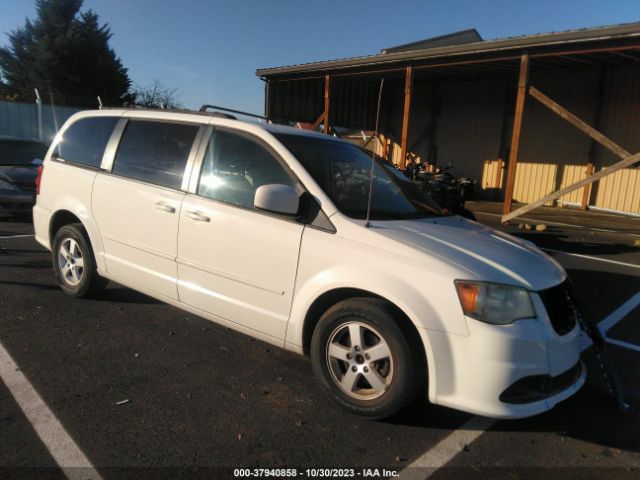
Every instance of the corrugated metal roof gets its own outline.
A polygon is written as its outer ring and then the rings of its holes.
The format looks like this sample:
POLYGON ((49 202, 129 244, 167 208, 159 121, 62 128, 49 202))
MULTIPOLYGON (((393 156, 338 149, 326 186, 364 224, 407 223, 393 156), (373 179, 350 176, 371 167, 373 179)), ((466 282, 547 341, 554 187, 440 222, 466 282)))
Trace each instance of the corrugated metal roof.
POLYGON ((634 37, 640 37, 640 22, 591 28, 587 28, 540 34, 526 35, 471 43, 460 45, 448 46, 347 58, 271 68, 264 68, 256 70, 256 75, 262 77, 318 71, 323 71, 397 63, 404 61, 412 61, 475 54, 522 49, 532 49, 551 46, 602 41, 634 37))
POLYGON ((382 49, 380 53, 385 54, 406 51, 416 50, 439 47, 458 45, 473 43, 483 41, 483 39, 475 28, 433 37, 382 49))

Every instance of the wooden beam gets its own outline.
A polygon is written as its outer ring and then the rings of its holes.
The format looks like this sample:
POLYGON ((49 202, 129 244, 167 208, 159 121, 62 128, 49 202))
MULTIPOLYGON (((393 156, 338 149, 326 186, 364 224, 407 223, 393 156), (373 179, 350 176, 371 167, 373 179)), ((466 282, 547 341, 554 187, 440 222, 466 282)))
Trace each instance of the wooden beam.
POLYGON ((507 177, 503 209, 503 217, 510 212, 511 208, 514 188, 521 129, 529 75, 529 55, 525 53, 521 57, 515 110, 509 159, 507 167, 507 177))
POLYGON ((503 215, 501 219, 502 224, 516 217, 556 199, 573 191, 599 180, 605 176, 632 165, 640 161, 640 153, 627 156, 625 159, 582 180, 559 190, 555 192, 551 193, 540 199, 517 209, 510 213, 503 215))
POLYGON ((402 169, 406 166, 408 132, 410 115, 411 99, 413 80, 413 69, 411 65, 406 67, 405 79, 404 100, 403 118, 401 140, 401 154, 400 165, 402 169))
POLYGON ((640 63, 640 58, 637 57, 637 56, 620 52, 613 52, 614 54, 623 58, 631 60, 637 63, 640 63))
POLYGON ((413 151, 425 140, 430 136, 433 125, 433 121, 431 118, 425 125, 424 129, 420 133, 416 139, 409 148, 408 151, 413 151))
POLYGON ((624 158, 631 156, 629 152, 609 139, 597 130, 555 102, 532 86, 529 91, 530 95, 565 120, 570 123, 619 157, 624 158))
POLYGON ((327 134, 330 132, 330 75, 326 75, 325 78, 324 104, 324 133, 327 134))
POLYGON ((585 133, 594 140, 615 154, 623 159, 617 163, 590 176, 580 181, 549 194, 529 204, 523 206, 510 213, 508 212, 504 213, 501 219, 502 223, 507 222, 512 219, 556 199, 573 191, 587 186, 600 179, 617 171, 630 166, 636 163, 640 162, 640 152, 632 155, 625 149, 618 145, 594 128, 590 126, 570 112, 533 87, 530 87, 529 91, 530 95, 564 119, 585 133))
POLYGON ((579 58, 575 58, 570 56, 559 56, 560 59, 572 62, 584 64, 585 65, 593 66, 597 65, 594 62, 587 60, 579 58))
POLYGON ((311 130, 315 131, 323 121, 325 117, 325 113, 323 112, 314 123, 311 127, 310 130, 311 130))

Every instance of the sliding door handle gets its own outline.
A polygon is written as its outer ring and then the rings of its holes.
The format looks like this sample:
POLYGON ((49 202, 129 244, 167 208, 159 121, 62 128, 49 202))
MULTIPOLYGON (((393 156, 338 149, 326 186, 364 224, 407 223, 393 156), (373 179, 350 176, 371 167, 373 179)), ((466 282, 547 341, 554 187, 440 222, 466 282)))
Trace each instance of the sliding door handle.
POLYGON ((186 211, 185 213, 187 217, 195 221, 208 222, 210 222, 210 217, 203 214, 197 211, 186 211))

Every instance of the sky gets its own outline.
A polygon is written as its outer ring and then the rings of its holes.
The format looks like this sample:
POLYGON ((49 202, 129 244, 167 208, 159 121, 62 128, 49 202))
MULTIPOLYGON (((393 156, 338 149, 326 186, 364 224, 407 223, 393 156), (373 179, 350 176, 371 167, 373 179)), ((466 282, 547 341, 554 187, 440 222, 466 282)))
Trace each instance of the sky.
MULTIPOLYGON (((127 68, 133 83, 146 87, 157 79, 176 92, 177 99, 187 108, 197 108, 206 103, 258 113, 264 111, 264 83, 254 75, 257 68, 280 66, 379 53, 383 48, 475 27, 484 39, 548 32, 640 21, 640 0, 398 0, 394 1, 362 0, 321 0, 85 0, 83 9, 93 9, 99 16, 101 23, 108 23, 112 32, 111 46, 127 68)), ((7 45, 7 32, 23 25, 26 18, 35 18, 35 0, 0 0, 0 45, 7 45)))

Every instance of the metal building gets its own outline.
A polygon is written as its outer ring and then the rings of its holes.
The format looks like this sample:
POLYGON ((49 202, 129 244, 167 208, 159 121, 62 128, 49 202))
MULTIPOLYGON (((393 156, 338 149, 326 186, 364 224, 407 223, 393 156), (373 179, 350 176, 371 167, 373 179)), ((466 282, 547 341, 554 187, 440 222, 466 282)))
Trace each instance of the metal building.
POLYGON ((266 82, 265 113, 267 117, 306 123, 311 129, 323 125, 327 134, 338 127, 373 131, 380 80, 384 78, 379 134, 374 142, 379 153, 402 166, 410 158, 438 165, 455 164, 457 174, 478 179, 476 196, 505 200, 505 213, 511 210, 511 201, 528 203, 608 168, 615 172, 547 203, 567 204, 640 215, 640 170, 637 162, 620 169, 618 155, 624 159, 640 149, 640 23, 629 24, 484 41, 474 29, 386 49, 376 55, 257 70, 256 74, 266 82), (604 148, 600 135, 616 147, 604 148), (509 172, 509 163, 517 167, 509 172))

